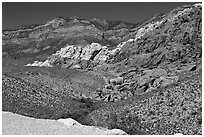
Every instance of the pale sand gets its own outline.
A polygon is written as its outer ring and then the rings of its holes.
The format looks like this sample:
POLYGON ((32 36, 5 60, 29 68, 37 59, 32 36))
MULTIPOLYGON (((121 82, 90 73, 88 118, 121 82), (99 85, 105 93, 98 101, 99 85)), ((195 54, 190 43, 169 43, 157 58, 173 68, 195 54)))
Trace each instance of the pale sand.
POLYGON ((121 130, 117 129, 110 130, 102 128, 100 128, 92 126, 85 126, 70 118, 69 119, 53 120, 37 119, 23 116, 16 114, 15 114, 8 112, 2 112, 2 134, 5 135, 117 135, 125 135, 126 133, 121 130))

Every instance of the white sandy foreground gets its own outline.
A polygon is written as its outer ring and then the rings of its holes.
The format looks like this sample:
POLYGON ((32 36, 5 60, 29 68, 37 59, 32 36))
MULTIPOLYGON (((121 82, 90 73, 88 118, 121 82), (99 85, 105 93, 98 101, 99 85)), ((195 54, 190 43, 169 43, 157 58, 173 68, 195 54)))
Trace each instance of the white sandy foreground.
POLYGON ((15 114, 8 112, 2 112, 2 134, 5 135, 125 135, 127 134, 123 131, 119 129, 114 129, 110 130, 93 126, 88 126, 82 125, 76 121, 70 118, 66 119, 55 120, 39 119, 32 118, 23 116, 21 115, 15 114))

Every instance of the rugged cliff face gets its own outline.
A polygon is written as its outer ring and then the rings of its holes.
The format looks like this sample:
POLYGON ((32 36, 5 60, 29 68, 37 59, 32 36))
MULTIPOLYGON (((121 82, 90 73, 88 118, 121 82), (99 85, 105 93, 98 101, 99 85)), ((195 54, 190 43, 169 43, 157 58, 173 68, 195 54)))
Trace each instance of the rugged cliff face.
MULTIPOLYGON (((41 113, 40 109, 45 107, 49 108, 47 112, 52 112, 52 115, 43 114, 44 118, 49 118, 72 117, 85 123, 113 128, 121 128, 128 133, 133 134, 174 134, 178 132, 185 134, 201 134, 201 128, 200 119, 202 107, 197 104, 201 103, 201 95, 202 53, 202 4, 196 4, 177 8, 166 14, 157 14, 150 19, 140 23, 134 24, 118 21, 107 21, 104 19, 95 19, 88 21, 76 17, 67 19, 63 18, 57 18, 44 24, 38 25, 25 26, 12 30, 3 31, 3 63, 8 65, 3 65, 3 97, 5 96, 2 109, 26 115, 37 117, 38 113, 41 113), (145 114, 140 114, 139 110, 141 105, 153 106, 163 112, 164 108, 170 109, 175 107, 176 103, 171 101, 176 100, 174 94, 178 93, 181 96, 195 93, 196 102, 188 98, 179 100, 181 107, 177 110, 183 112, 182 101, 194 102, 196 108, 198 108, 198 112, 194 114, 193 111, 183 116, 178 116, 173 114, 170 116, 162 115, 163 120, 167 120, 163 127, 168 129, 168 117, 178 117, 169 121, 174 123, 172 129, 167 131, 161 128, 157 128, 160 124, 157 115, 154 123, 154 119, 147 119, 150 115, 146 114, 156 115, 156 110, 143 109, 145 114), (16 95, 20 86, 16 85, 8 81, 23 81, 17 83, 28 83, 33 86, 23 88, 28 92, 21 92, 20 95, 27 93, 26 100, 35 104, 40 108, 36 114, 22 109, 14 109, 7 100, 12 100, 11 94, 16 95), (183 126, 175 127, 176 121, 181 121, 190 117, 195 123, 195 127, 192 129, 180 123, 183 126), (36 102, 31 99, 35 94, 32 88, 40 90, 36 102), (75 104, 76 111, 72 110, 72 106, 59 103, 64 102, 69 104, 69 101, 75 104), (41 95, 45 93, 48 98, 53 98, 53 100, 41 100, 41 95), (158 93, 168 90, 171 95, 161 95, 158 93), (13 62, 19 61, 20 66, 13 63, 8 64, 7 62, 13 62), (151 100, 155 97, 155 102, 148 103, 145 101, 151 100), (16 86, 10 89, 9 84, 16 86), (182 89, 181 91, 174 90, 174 88, 182 89), (149 124, 152 129, 146 128, 149 124), (131 120, 134 124, 126 122, 131 120), (24 58, 28 59, 24 64, 24 58), (165 104, 170 102, 171 106, 165 104), (190 83, 195 83, 195 87, 190 83), (165 100, 160 100, 161 96, 165 100), (117 106, 118 102, 122 105, 117 106), (120 123, 128 124, 125 126, 120 123), (54 111, 52 108, 58 108, 54 111)), ((23 106, 26 110, 33 107, 23 106)), ((19 95, 14 97, 19 100, 19 95)), ((185 124, 191 124, 188 120, 185 124)), ((191 106, 187 105, 190 111, 191 106)))

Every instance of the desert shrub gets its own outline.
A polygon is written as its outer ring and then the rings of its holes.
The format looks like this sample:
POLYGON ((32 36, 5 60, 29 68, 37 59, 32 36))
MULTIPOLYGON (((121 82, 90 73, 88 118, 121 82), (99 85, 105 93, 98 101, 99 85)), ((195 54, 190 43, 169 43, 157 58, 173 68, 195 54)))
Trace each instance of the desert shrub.
POLYGON ((110 129, 117 128, 121 129, 129 134, 134 135, 146 134, 144 133, 146 132, 141 131, 140 126, 140 121, 141 121, 137 115, 136 114, 132 114, 128 113, 131 111, 122 111, 122 112, 118 114, 112 113, 110 115, 111 122, 109 127, 110 129))

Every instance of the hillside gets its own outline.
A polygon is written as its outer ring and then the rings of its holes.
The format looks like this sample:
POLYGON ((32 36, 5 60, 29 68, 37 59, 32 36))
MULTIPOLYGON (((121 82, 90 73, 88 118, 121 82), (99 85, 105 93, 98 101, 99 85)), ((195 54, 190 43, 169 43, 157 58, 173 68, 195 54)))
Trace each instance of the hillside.
POLYGON ((45 119, 49 119, 72 118, 83 124, 106 127, 110 129, 117 128, 121 129, 129 134, 172 134, 179 133, 191 135, 198 134, 202 134, 202 77, 202 5, 198 3, 193 5, 187 5, 177 8, 166 14, 157 14, 149 19, 135 24, 119 21, 108 21, 104 19, 93 19, 89 21, 77 17, 67 18, 59 17, 45 23, 41 24, 23 26, 10 30, 3 30, 3 43, 2 47, 3 53, 2 100, 2 104, 3 111, 8 111, 30 117, 45 119))

